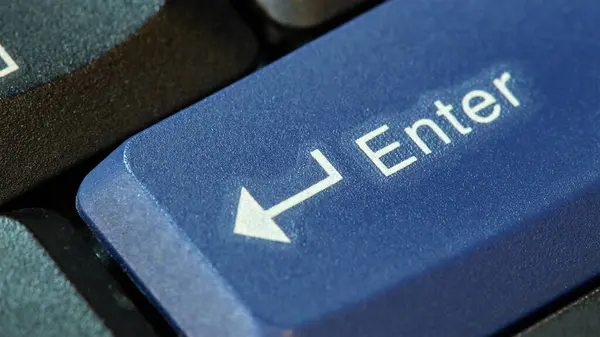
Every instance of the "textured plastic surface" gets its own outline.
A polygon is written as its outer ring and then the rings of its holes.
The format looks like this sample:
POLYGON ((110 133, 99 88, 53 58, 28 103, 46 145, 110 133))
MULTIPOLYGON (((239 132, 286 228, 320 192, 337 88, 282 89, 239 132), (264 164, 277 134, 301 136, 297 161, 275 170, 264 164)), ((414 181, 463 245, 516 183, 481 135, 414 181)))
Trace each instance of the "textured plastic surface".
POLYGON ((33 236, 21 222, 0 215, 0 269, 3 273, 0 277, 0 335, 8 337, 32 336, 65 337, 108 337, 112 335, 104 326, 102 322, 96 315, 61 272, 46 251, 38 244, 33 236))
MULTIPOLYGON (((0 99, 25 91, 67 75, 77 69, 85 66, 119 44, 146 22, 148 18, 157 13, 163 4, 163 0, 127 0, 116 2, 108 2, 96 0, 71 0, 63 1, 41 0, 32 0, 28 1, 8 1, 0 4, 0 43, 20 69, 6 76, 0 76, 0 99)), ((3 67, 0 61, 0 72, 3 67)))
POLYGON ((518 337, 570 337, 574 336, 581 337, 597 337, 600 333, 600 293, 596 290, 585 296, 541 322, 537 325, 518 335, 518 337))
POLYGON ((82 215, 108 247, 177 326, 190 336, 472 336, 491 334, 600 272, 600 118, 600 47, 599 4, 592 1, 390 1, 273 64, 128 140, 84 180, 77 204, 82 215), (280 231, 262 217, 255 217, 269 225, 268 240, 241 235, 257 228, 248 226, 234 234, 242 186, 255 200, 247 205, 264 207, 280 231), (271 208, 328 176, 310 152, 318 148, 344 179, 279 214, 271 208), (356 142, 369 136, 368 147, 382 155, 379 167, 356 142), (437 114, 436 100, 442 106, 452 104, 455 123, 437 114), (398 170, 397 164, 413 157, 417 160, 398 170), (436 124, 447 139, 437 133, 426 119, 436 124), (410 128, 416 129, 418 136, 410 137, 410 128))
MULTIPOLYGON (((28 336, 47 336, 43 333, 43 326, 34 326, 36 322, 52 322, 57 328, 56 332, 68 330, 76 336, 86 336, 77 330, 82 324, 91 324, 82 319, 92 310, 99 318, 107 329, 116 336, 134 336, 155 337, 160 335, 153 329, 157 326, 155 318, 151 318, 151 325, 126 294, 123 288, 97 256, 98 251, 91 247, 95 244, 73 224, 54 212, 42 209, 26 209, 5 214, 14 222, 23 225, 21 231, 30 233, 29 237, 38 243, 40 252, 45 252, 55 269, 48 269, 41 272, 36 264, 23 264, 30 259, 40 258, 37 251, 27 252, 34 244, 16 240, 10 236, 5 239, 9 246, 16 245, 17 252, 13 253, 25 255, 16 259, 10 255, 6 257, 7 269, 15 272, 1 275, 0 282, 4 282, 2 290, 10 295, 3 294, 15 307, 0 306, 0 312, 12 310, 9 314, 0 315, 0 326, 8 326, 2 319, 12 320, 11 325, 16 331, 18 327, 28 327, 42 332, 34 334, 26 328, 18 332, 28 336), (62 293, 43 292, 49 297, 39 296, 40 288, 51 289, 57 283, 76 289, 76 294, 85 300, 83 304, 91 308, 67 304, 77 303, 66 295, 63 303, 59 298, 62 293), (26 266, 35 271, 29 276, 26 266), (38 304, 45 310, 37 310, 38 304), (62 311, 58 310, 55 306, 62 306, 62 311), (64 314, 69 317, 59 320, 64 314), (18 281, 28 279, 30 283, 18 281)), ((2 337, 13 337, 13 334, 6 333, 2 337)))
MULTIPOLYGON (((47 25, 42 35, 36 35, 34 41, 47 35, 52 35, 56 54, 47 49, 45 44, 21 45, 15 50, 1 35, 0 41, 21 68, 0 79, 0 98, 4 88, 28 86, 29 81, 53 81, 17 95, 0 99, 0 203, 21 194, 42 182, 61 173, 102 150, 112 149, 129 136, 201 98, 243 75, 252 65, 257 52, 257 42, 249 29, 243 23, 235 11, 225 0, 181 0, 166 3, 157 13, 145 22, 139 18, 136 25, 145 24, 136 30, 132 21, 125 24, 118 21, 138 16, 148 16, 148 6, 141 6, 141 0, 113 2, 91 1, 77 2, 80 7, 72 8, 66 13, 74 15, 67 20, 57 15, 49 15, 47 20, 38 20, 31 28, 47 25), (60 23, 73 22, 75 29, 82 21, 90 23, 86 27, 104 35, 105 30, 115 29, 105 40, 98 41, 86 30, 60 31, 60 23), (119 45, 91 63, 86 63, 111 43, 119 45), (105 10, 93 20, 86 20, 86 15, 94 12, 94 2, 105 10), (73 39, 56 46, 56 41, 71 35, 73 39), (39 52, 48 58, 41 62, 34 61, 39 52), (59 62, 55 68, 44 68, 44 64, 54 62, 59 62), (85 41, 75 40, 77 33, 83 33, 85 41), (119 40, 134 32, 126 41, 119 40), (70 51, 78 57, 68 57, 70 51), (129 10, 137 13, 123 13, 129 10), (124 33, 124 27, 131 30, 124 33), (77 52, 81 47, 85 52, 77 52)), ((35 5, 25 0, 0 4, 0 25, 4 23, 2 9, 7 6, 21 14, 16 7, 23 6, 23 15, 35 5)), ((31 18, 10 19, 9 25, 38 18, 36 11, 31 18)), ((54 2, 57 11, 71 2, 54 2)))

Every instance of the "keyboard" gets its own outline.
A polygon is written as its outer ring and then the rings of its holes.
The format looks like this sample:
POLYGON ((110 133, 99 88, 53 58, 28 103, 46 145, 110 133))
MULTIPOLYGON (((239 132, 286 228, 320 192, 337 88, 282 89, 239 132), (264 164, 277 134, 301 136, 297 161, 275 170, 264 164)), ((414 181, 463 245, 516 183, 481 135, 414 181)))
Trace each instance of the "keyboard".
POLYGON ((339 0, 180 0, 66 1, 33 0, 0 4, 0 278, 0 336, 380 337, 419 336, 600 336, 600 57, 600 3, 593 1, 339 0))

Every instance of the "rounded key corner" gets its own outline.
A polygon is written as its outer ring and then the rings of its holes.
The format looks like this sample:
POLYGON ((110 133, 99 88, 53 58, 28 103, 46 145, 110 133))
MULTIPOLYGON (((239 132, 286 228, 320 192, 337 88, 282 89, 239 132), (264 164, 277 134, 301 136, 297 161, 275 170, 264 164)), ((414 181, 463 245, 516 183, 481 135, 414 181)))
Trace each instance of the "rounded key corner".
POLYGON ((301 30, 314 28, 322 25, 332 20, 337 16, 341 15, 362 3, 366 2, 366 0, 336 1, 327 1, 313 0, 300 2, 293 0, 256 0, 259 7, 263 10, 270 20, 283 27, 295 30, 301 30))

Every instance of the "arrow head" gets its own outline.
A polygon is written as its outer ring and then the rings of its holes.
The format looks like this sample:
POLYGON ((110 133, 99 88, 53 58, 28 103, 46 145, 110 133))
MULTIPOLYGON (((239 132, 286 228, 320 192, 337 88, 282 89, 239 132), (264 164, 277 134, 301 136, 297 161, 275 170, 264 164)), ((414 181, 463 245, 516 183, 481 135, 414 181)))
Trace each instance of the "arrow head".
POLYGON ((235 234, 284 243, 292 243, 288 237, 275 222, 268 213, 252 196, 244 187, 242 187, 239 200, 234 229, 235 234))

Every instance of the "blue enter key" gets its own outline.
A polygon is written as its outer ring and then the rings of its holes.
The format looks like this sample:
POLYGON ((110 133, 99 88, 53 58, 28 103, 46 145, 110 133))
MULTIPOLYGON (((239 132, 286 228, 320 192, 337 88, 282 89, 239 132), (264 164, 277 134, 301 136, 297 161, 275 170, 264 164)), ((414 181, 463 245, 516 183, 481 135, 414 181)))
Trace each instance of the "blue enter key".
POLYGON ((390 0, 262 69, 127 140, 85 178, 76 200, 81 216, 136 283, 182 335, 196 337, 316 337, 485 336, 501 331, 600 274, 600 5, 599 1, 390 0))

